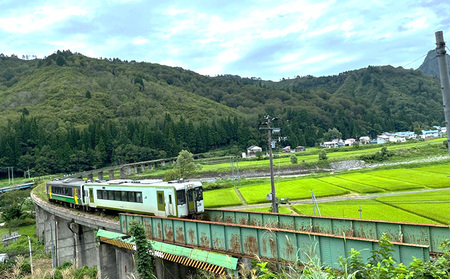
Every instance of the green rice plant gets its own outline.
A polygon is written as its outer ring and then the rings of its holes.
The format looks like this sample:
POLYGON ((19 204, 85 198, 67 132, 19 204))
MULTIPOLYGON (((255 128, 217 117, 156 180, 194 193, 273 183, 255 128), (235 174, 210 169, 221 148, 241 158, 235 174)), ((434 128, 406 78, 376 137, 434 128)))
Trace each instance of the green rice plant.
MULTIPOLYGON (((351 200, 319 203, 319 209, 322 216, 337 217, 354 218, 359 219, 360 215, 359 206, 361 206, 361 215, 363 219, 378 220, 403 222, 420 223, 429 223, 436 224, 437 222, 432 220, 398 208, 387 205, 372 199, 362 199, 360 200, 351 200)), ((312 204, 300 204, 292 206, 298 213, 308 215, 313 215, 313 208, 312 204)), ((315 214, 318 215, 317 209, 315 214)))
MULTIPOLYGON (((290 198, 290 200, 306 199, 311 197, 311 190, 313 190, 315 196, 318 197, 344 195, 350 193, 350 191, 339 188, 325 182, 311 178, 303 178, 298 180, 284 181, 276 184, 276 194, 278 198, 290 198)), ((270 184, 265 184, 253 186, 239 188, 242 195, 248 204, 262 203, 267 202, 266 195, 271 192, 271 188, 270 184)))
POLYGON ((418 185, 422 185, 427 187, 436 188, 445 188, 450 187, 450 180, 446 174, 433 173, 425 171, 420 170, 420 168, 415 169, 395 169, 379 171, 371 173, 372 176, 382 177, 400 181, 407 182, 418 185))
POLYGON ((362 193, 372 193, 383 192, 384 190, 380 188, 357 182, 340 178, 340 176, 330 176, 328 177, 318 178, 318 180, 323 181, 336 186, 349 190, 353 192, 362 193))
POLYGON ((429 172, 440 173, 448 175, 450 174, 450 167, 448 163, 448 162, 444 164, 431 165, 431 166, 416 168, 414 169, 421 171, 429 172))
POLYGON ((401 191, 413 189, 424 188, 424 186, 416 182, 411 184, 411 182, 398 179, 391 179, 387 177, 377 175, 379 172, 374 172, 369 174, 364 172, 364 174, 360 173, 347 174, 339 176, 339 178, 359 183, 383 189, 387 191, 401 191))
POLYGON ((234 189, 235 188, 228 188, 224 189, 221 189, 209 191, 206 191, 202 194, 204 195, 204 199, 205 207, 208 208, 220 207, 227 206, 242 205, 240 198, 239 198, 234 189))
POLYGON ((450 224, 450 190, 446 190, 442 191, 428 192, 417 194, 418 193, 376 198, 377 200, 394 207, 434 220, 439 223, 446 224, 450 224))

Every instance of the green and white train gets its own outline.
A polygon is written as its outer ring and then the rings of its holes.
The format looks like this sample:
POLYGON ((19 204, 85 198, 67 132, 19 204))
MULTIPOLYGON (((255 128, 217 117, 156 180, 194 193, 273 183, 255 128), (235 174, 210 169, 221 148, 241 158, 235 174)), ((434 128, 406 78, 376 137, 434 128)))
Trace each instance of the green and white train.
POLYGON ((164 182, 161 180, 118 180, 86 182, 79 179, 65 179, 63 180, 55 180, 48 182, 46 188, 48 197, 50 201, 68 204, 73 207, 85 210, 90 210, 101 209, 146 214, 165 217, 195 217, 204 213, 203 191, 201 182, 186 182, 182 181, 170 182, 164 182))

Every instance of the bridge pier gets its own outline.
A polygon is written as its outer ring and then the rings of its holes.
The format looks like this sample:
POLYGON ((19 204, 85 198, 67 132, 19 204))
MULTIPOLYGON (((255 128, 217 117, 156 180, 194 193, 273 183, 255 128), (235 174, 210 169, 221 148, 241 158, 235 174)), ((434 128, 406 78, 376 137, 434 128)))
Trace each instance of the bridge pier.
POLYGON ((100 171, 100 173, 99 171, 97 175, 99 180, 104 180, 104 178, 103 171, 100 171))
POLYGON ((143 164, 140 165, 141 169, 141 172, 145 172, 145 165, 143 164))
POLYGON ((133 253, 132 251, 106 244, 100 244, 99 251, 99 264, 100 262, 99 270, 101 270, 101 278, 115 279, 128 278, 135 271, 133 259, 133 253))
POLYGON ((137 165, 134 165, 134 173, 137 174, 138 173, 138 169, 137 165))
POLYGON ((109 180, 113 180, 114 178, 114 170, 109 170, 109 180))
POLYGON ((123 179, 127 177, 127 173, 125 172, 128 172, 128 168, 126 167, 124 167, 120 169, 120 178, 123 179))
POLYGON ((89 174, 88 174, 87 178, 88 182, 89 180, 92 181, 93 181, 93 174, 91 173, 89 174))

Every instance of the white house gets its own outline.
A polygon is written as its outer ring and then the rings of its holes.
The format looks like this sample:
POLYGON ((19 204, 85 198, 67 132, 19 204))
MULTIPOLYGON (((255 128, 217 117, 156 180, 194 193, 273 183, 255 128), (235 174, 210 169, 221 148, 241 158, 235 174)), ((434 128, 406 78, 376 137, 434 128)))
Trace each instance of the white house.
POLYGON ((351 146, 356 143, 356 139, 352 138, 348 138, 350 139, 346 139, 344 142, 344 145, 347 146, 351 146))
POLYGON ((370 137, 368 136, 363 136, 359 138, 360 145, 361 144, 370 144, 370 137))
POLYGON ((254 145, 247 148, 247 157, 255 157, 257 153, 258 152, 262 152, 262 148, 257 146, 254 146, 254 145))
POLYGON ((334 148, 338 147, 338 142, 330 141, 328 142, 324 142, 322 145, 322 147, 327 148, 334 148))
POLYGON ((377 138, 377 144, 381 144, 388 143, 390 138, 389 136, 385 135, 378 135, 377 138))

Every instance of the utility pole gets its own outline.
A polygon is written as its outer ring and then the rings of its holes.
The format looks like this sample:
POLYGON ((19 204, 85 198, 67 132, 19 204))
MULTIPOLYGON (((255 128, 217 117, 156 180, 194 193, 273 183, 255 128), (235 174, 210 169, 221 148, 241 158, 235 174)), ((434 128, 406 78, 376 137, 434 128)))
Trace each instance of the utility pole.
POLYGON ((265 117, 266 121, 267 122, 261 123, 259 123, 263 125, 266 127, 261 127, 258 129, 267 129, 268 131, 269 156, 270 164, 270 168, 271 188, 272 208, 272 212, 277 213, 278 213, 278 205, 275 190, 274 181, 273 168, 272 147, 272 131, 275 132, 279 132, 280 128, 273 128, 270 126, 270 122, 274 120, 277 120, 279 118, 267 116, 265 117))
POLYGON ((448 67, 447 65, 446 56, 445 43, 442 30, 435 33, 436 41, 436 51, 438 59, 439 64, 441 85, 443 100, 445 120, 446 124, 447 132, 447 141, 448 147, 449 157, 450 159, 450 143, 449 139, 450 127, 450 88, 448 67))

